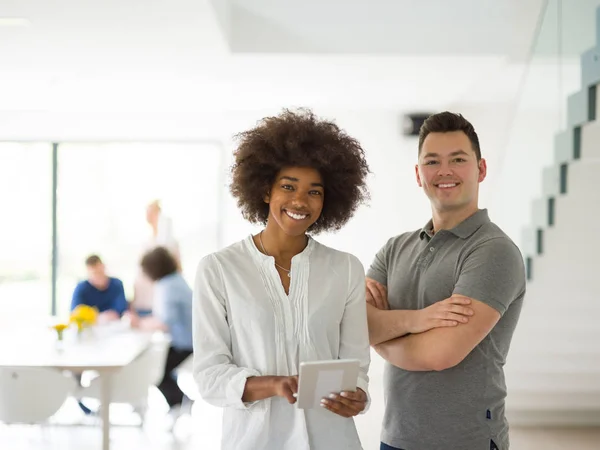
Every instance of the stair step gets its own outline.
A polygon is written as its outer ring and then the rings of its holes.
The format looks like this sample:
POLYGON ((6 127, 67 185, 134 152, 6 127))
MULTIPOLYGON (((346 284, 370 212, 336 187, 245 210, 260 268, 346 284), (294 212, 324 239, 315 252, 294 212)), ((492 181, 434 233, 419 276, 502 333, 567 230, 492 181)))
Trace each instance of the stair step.
POLYGON ((527 354, 521 354, 513 348, 506 365, 506 372, 512 374, 516 371, 536 373, 541 377, 544 374, 552 374, 557 372, 573 374, 573 380, 580 376, 593 376, 596 380, 596 388, 600 390, 600 355, 597 353, 592 356, 585 358, 581 356, 570 358, 559 358, 549 353, 531 356, 531 353, 527 354), (557 369, 559 363, 564 365, 557 369), (529 354, 529 359, 526 358, 529 354))
POLYGON ((568 129, 555 135, 554 142, 554 149, 555 163, 558 165, 562 163, 569 162, 574 159, 573 142, 573 128, 569 127, 568 129))
POLYGON ((581 159, 583 160, 587 159, 600 158, 600 121, 597 117, 597 120, 584 125, 581 128, 581 159))
POLYGON ((561 194, 561 169, 562 165, 554 165, 547 167, 542 170, 542 193, 545 198, 551 197, 555 197, 561 194))
POLYGON ((567 339, 561 334, 554 333, 546 334, 542 336, 539 330, 531 330, 530 324, 525 321, 520 325, 527 325, 526 329, 524 328, 515 334, 513 343, 519 347, 527 348, 522 353, 544 353, 550 351, 560 353, 567 353, 575 350, 584 354, 589 352, 595 353, 600 360, 600 346, 597 342, 592 342, 589 340, 600 338, 600 333, 596 333, 585 336, 578 335, 574 333, 569 333, 569 339, 567 339))
POLYGON ((593 47, 586 51, 581 56, 581 79, 582 81, 581 86, 588 87, 600 83, 600 49, 597 47, 593 47))
POLYGON ((537 233, 537 228, 544 228, 548 227, 549 223, 549 206, 548 197, 542 197, 534 200, 532 204, 532 224, 537 233))
POLYGON ((590 280, 594 280, 599 274, 593 259, 597 253, 597 246, 592 248, 587 252, 580 250, 572 251, 567 244, 554 242, 550 239, 545 239, 544 254, 534 258, 533 263, 534 276, 529 285, 536 288, 542 283, 550 287, 543 290, 543 295, 555 298, 559 298, 563 301, 578 301, 577 296, 582 296, 582 305, 598 298, 598 293, 595 286, 590 284, 590 280))
POLYGON ((572 372, 579 373, 581 368, 581 373, 597 373, 599 377, 598 382, 600 387, 600 349, 596 348, 581 350, 575 348, 559 350, 551 348, 541 349, 537 349, 521 346, 517 348, 512 347, 509 354, 506 366, 512 370, 521 370, 530 371, 532 367, 537 371, 542 366, 545 373, 568 373, 572 372))
MULTIPOLYGON (((586 193, 591 193, 590 185, 596 181, 593 177, 597 173, 600 162, 600 157, 589 156, 584 159, 572 160, 571 162, 557 163, 547 167, 542 170, 542 198, 557 197, 563 194, 575 191, 582 191, 586 193), (583 179, 579 178, 582 175, 583 179)), ((588 156, 591 152, 588 148, 588 156)))
POLYGON ((520 247, 523 255, 532 255, 536 254, 536 239, 537 227, 530 226, 523 229, 521 235, 522 237, 521 242, 522 242, 520 247))
POLYGON ((528 284, 521 317, 544 318, 558 318, 565 323, 565 313, 568 313, 568 317, 579 318, 586 323, 589 319, 594 325, 591 329, 600 329, 598 323, 600 316, 596 317, 600 312, 600 306, 599 295, 595 286, 589 284, 590 280, 597 276, 591 268, 584 268, 585 264, 553 264, 545 255, 535 260, 537 271, 537 279, 531 280, 528 284), (564 274, 566 270, 579 270, 578 274, 566 278, 564 274))
POLYGON ((600 51, 596 46, 582 53, 580 61, 581 61, 581 86, 589 86, 600 82, 600 51))
POLYGON ((561 321, 560 319, 551 317, 544 317, 543 312, 535 312, 531 314, 522 313, 517 330, 513 339, 515 341, 523 335, 531 339, 534 334, 538 334, 541 340, 550 333, 554 335, 559 335, 564 336, 567 340, 569 335, 583 329, 589 332, 591 339, 598 337, 598 332, 593 330, 597 330, 598 324, 598 318, 595 316, 591 317, 587 317, 583 315, 569 315, 565 312, 561 321))
POLYGON ((567 127, 575 127, 588 122, 588 89, 586 85, 583 90, 578 91, 568 96, 567 101, 567 127))
POLYGON ((573 392, 574 389, 581 392, 594 392, 600 394, 600 371, 584 373, 578 372, 564 373, 557 373, 541 372, 533 369, 529 371, 521 370, 513 371, 506 369, 506 382, 509 389, 515 389, 530 392, 548 391, 555 392, 573 392))
MULTIPOLYGON (((579 408, 567 409, 561 406, 554 409, 540 409, 533 405, 516 408, 507 405, 506 416, 511 426, 530 427, 567 427, 571 428, 592 427, 600 427, 600 407, 583 409, 579 408)), ((567 445, 563 445, 562 448, 574 448, 567 445)), ((531 450, 534 447, 526 447, 531 450)))
POLYGON ((573 200, 581 203, 582 198, 588 199, 589 196, 597 200, 598 196, 598 190, 596 185, 598 181, 598 175, 600 168, 600 158, 591 156, 584 159, 571 162, 568 166, 567 183, 567 192, 573 200))
POLYGON ((535 392, 523 390, 513 389, 507 392, 506 406, 507 410, 529 409, 540 410, 580 410, 596 411, 600 410, 600 392, 577 391, 576 389, 568 392, 544 391, 535 392))
POLYGON ((523 308, 518 326, 523 328, 522 332, 527 334, 552 331, 558 336, 562 335, 563 330, 575 333, 581 329, 586 331, 590 338, 600 338, 600 331, 598 331, 598 322, 600 315, 600 309, 597 305, 598 301, 597 294, 593 292, 581 293, 581 290, 575 295, 560 295, 552 292, 556 285, 539 286, 543 283, 539 279, 536 283, 532 281, 526 297, 530 303, 527 308, 523 308), (563 305, 558 304, 562 301, 563 305))
POLYGON ((599 138, 600 117, 597 116, 600 114, 600 99, 599 86, 595 84, 587 88, 587 116, 585 121, 574 126, 570 126, 565 130, 555 135, 554 142, 554 153, 556 166, 562 163, 568 163, 574 160, 599 157, 600 155, 599 146, 600 142, 599 138))

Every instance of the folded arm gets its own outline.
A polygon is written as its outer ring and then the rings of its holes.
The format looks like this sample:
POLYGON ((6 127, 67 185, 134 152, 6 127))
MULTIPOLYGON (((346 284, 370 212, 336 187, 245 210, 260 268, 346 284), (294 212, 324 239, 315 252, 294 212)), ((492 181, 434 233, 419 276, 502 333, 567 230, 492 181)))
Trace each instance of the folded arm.
MULTIPOLYGON (((500 236, 492 238, 478 244, 466 255, 453 291, 453 296, 417 312, 419 319, 417 329, 412 334, 394 339, 374 346, 375 350, 392 364, 405 370, 418 371, 439 371, 458 365, 484 339, 497 323, 515 299, 523 296, 526 288, 525 274, 522 256, 518 248, 509 238, 500 236), (464 310, 467 304, 471 312, 464 310)), ((381 280, 386 280, 387 270, 375 270, 381 280)), ((383 259, 377 257, 376 262, 383 259)))
POLYGON ((387 341, 413 333, 421 333, 437 327, 453 327, 459 324, 468 322, 474 311, 470 307, 470 299, 460 296, 455 296, 439 302, 420 310, 388 310, 387 291, 385 286, 372 279, 367 278, 367 308, 369 327, 369 337, 371 345, 377 345, 387 341))
POLYGON ((500 312, 484 303, 474 299, 470 299, 470 306, 474 313, 472 318, 466 323, 462 323, 454 327, 435 328, 419 334, 413 334, 388 341, 374 346, 374 348, 382 357, 395 366, 410 371, 440 371, 456 366, 483 340, 496 324, 500 318, 500 312))
POLYGON ((415 311, 405 310, 382 310, 377 308, 371 304, 367 302, 367 311, 369 335, 370 344, 374 346, 393 339, 404 336, 410 333, 410 323, 412 315, 415 311))

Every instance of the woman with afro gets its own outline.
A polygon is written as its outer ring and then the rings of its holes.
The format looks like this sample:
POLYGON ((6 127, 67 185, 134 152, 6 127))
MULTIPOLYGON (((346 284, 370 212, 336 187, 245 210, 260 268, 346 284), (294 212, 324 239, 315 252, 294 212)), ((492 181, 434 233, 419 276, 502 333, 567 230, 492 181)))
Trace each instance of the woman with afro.
POLYGON ((199 263, 194 292, 194 376, 203 400, 224 408, 222 448, 241 450, 321 450, 362 449, 352 417, 365 411, 368 402, 367 387, 370 358, 366 312, 364 268, 355 256, 319 244, 312 236, 325 231, 339 230, 368 196, 366 181, 369 170, 361 145, 333 123, 318 119, 311 111, 286 111, 278 116, 265 118, 254 128, 238 135, 239 142, 232 171, 231 191, 244 217, 252 223, 265 225, 261 232, 206 257, 199 263), (357 391, 337 393, 321 401, 321 409, 299 409, 294 406, 300 362, 349 358, 361 360, 357 391))

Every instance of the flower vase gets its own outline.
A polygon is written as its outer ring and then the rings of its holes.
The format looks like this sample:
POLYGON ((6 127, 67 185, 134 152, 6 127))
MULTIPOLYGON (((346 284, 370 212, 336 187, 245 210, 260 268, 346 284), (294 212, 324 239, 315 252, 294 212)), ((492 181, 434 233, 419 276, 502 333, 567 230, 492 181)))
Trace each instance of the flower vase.
POLYGON ((55 349, 61 351, 64 349, 64 332, 68 327, 68 325, 64 324, 55 324, 55 325, 51 327, 55 330, 57 338, 55 342, 55 349))
POLYGON ((59 332, 57 332, 57 339, 55 342, 55 349, 58 351, 63 351, 64 349, 64 343, 63 332, 61 331, 59 332))

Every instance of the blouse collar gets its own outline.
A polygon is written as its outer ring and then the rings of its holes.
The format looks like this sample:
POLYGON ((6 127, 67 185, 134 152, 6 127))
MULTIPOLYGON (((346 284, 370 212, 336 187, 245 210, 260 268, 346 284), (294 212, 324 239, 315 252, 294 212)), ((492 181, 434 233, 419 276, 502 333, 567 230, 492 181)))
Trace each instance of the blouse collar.
MULTIPOLYGON (((244 241, 245 245, 252 256, 257 262, 262 263, 266 262, 271 263, 274 261, 274 257, 265 254, 260 251, 257 247, 254 241, 252 233, 244 241)), ((315 246, 316 242, 310 235, 307 235, 308 241, 306 246, 303 251, 299 253, 292 258, 292 261, 303 261, 308 259, 313 250, 315 246)))

